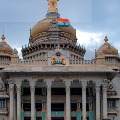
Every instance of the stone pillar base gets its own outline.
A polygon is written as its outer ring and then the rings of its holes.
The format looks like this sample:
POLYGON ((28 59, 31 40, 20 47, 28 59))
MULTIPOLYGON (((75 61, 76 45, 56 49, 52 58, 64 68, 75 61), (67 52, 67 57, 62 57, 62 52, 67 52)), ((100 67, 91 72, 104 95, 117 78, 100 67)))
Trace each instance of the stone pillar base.
POLYGON ((51 118, 47 118, 47 120, 51 120, 51 118))
POLYGON ((100 118, 96 118, 96 120, 100 120, 100 118))
POLYGON ((31 120, 36 120, 36 118, 35 117, 31 117, 31 120))
POLYGON ((82 118, 82 120, 88 120, 86 118, 82 118))
POLYGON ((17 117, 17 120, 20 120, 20 117, 17 117))
POLYGON ((101 120, 112 120, 110 119, 106 119, 108 118, 104 119, 101 120))
POLYGON ((9 120, 14 120, 14 118, 10 118, 9 120))
POLYGON ((71 120, 71 118, 67 118, 64 120, 71 120))

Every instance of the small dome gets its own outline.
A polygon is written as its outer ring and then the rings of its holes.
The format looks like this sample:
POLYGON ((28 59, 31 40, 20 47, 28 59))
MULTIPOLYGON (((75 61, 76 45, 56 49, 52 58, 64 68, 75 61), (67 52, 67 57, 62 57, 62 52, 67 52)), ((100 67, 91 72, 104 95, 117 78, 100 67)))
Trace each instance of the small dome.
MULTIPOLYGON (((36 35, 41 33, 44 32, 48 32, 51 21, 52 23, 53 18, 47 18, 45 19, 44 19, 39 22, 33 27, 31 31, 31 35, 32 37, 36 36, 36 35)), ((76 38, 76 31, 71 25, 68 27, 61 28, 59 29, 63 32, 65 32, 72 35, 72 36, 76 38)))
POLYGON ((12 54, 13 50, 5 41, 5 38, 3 34, 1 38, 2 40, 0 43, 0 54, 12 54))
POLYGON ((97 50, 97 54, 98 53, 102 52, 104 55, 118 55, 118 50, 112 46, 108 43, 108 40, 107 35, 104 40, 106 42, 97 50))

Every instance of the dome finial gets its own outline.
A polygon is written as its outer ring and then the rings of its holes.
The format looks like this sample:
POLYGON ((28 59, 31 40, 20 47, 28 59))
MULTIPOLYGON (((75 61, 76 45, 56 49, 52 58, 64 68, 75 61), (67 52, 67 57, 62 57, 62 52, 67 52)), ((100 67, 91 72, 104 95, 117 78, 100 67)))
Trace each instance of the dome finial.
POLYGON ((31 38, 31 33, 32 29, 30 27, 30 36, 31 38))
POLYGON ((107 35, 106 34, 104 41, 105 41, 106 44, 108 41, 107 35))
POLYGON ((57 5, 57 1, 59 0, 48 0, 48 6, 49 6, 48 10, 49 14, 51 12, 58 12, 57 5))
POLYGON ((5 39, 4 33, 1 38, 3 42, 5 39))

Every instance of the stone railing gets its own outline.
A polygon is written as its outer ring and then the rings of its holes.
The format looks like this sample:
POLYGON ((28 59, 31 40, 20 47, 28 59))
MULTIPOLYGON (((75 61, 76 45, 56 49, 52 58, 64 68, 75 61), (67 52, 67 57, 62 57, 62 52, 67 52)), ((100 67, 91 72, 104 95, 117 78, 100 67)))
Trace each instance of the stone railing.
MULTIPOLYGON (((51 116, 54 117, 64 117, 65 115, 65 111, 51 111, 51 116)), ((24 111, 23 114, 24 117, 30 117, 31 116, 31 112, 29 111, 24 111)), ((72 117, 76 117, 78 113, 76 112, 78 111, 71 111, 71 115, 72 117)), ((36 111, 36 116, 42 116, 42 111, 36 111)), ((90 112, 88 111, 87 110, 86 115, 88 118, 90 115, 89 116, 90 112)), ((82 114, 82 111, 81 112, 82 114)))
MULTIPOLYGON (((48 65, 48 60, 47 59, 43 60, 24 60, 20 59, 17 64, 20 65, 44 65, 42 66, 47 65, 48 65)), ((95 65, 96 64, 96 60, 94 59, 92 60, 70 60, 69 64, 72 65, 78 65, 76 64, 81 65, 95 65)), ((10 65, 11 63, 12 62, 8 62, 0 61, 0 65, 10 65)))
POLYGON ((30 117, 31 116, 31 112, 29 111, 25 111, 24 113, 24 117, 30 117))
POLYGON ((8 114, 8 111, 6 107, 2 108, 0 108, 0 114, 8 114))
POLYGON ((109 108, 108 108, 107 112, 108 110, 108 114, 118 114, 118 110, 117 107, 111 107, 109 108))
POLYGON ((51 114, 52 117, 59 117, 57 116, 61 117, 64 117, 64 111, 52 111, 51 114))
MULTIPOLYGON (((48 61, 46 60, 19 60, 19 64, 24 65, 48 65, 48 61)), ((85 65, 92 65, 96 64, 96 60, 78 60, 80 61, 76 60, 72 60, 72 62, 70 59, 70 65, 82 64, 85 65)))
POLYGON ((69 64, 84 64, 84 65, 86 64, 89 65, 87 64, 92 65, 96 64, 96 60, 74 60, 69 62, 71 63, 69 64))
POLYGON ((47 60, 39 60, 41 61, 35 60, 19 60, 19 64, 26 65, 47 65, 48 64, 47 60))

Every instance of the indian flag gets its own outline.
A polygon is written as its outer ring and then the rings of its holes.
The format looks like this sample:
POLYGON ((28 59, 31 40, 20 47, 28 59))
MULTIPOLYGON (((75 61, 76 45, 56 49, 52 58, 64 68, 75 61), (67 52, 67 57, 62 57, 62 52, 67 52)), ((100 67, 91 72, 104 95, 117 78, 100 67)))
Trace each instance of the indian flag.
POLYGON ((64 27, 68 27, 70 25, 70 21, 67 19, 58 18, 58 28, 64 27))

